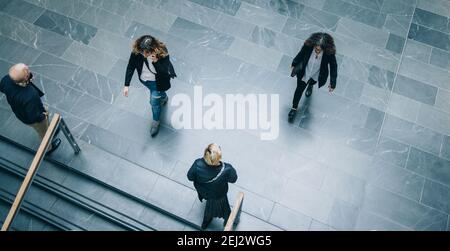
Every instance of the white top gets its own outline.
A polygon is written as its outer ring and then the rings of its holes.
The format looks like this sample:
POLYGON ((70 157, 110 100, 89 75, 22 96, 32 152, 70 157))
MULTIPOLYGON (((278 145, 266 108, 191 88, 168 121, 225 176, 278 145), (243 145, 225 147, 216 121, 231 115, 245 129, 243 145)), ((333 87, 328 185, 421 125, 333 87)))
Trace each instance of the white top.
POLYGON ((317 55, 313 49, 305 70, 305 74, 302 80, 305 82, 307 82, 311 77, 315 82, 316 80, 317 83, 320 70, 321 62, 323 54, 323 51, 322 51, 317 55))
POLYGON ((148 68, 145 63, 144 61, 141 77, 141 80, 145 82, 146 81, 155 81, 155 75, 156 71, 152 63, 150 61, 149 63, 149 67, 151 71, 150 72, 148 68))

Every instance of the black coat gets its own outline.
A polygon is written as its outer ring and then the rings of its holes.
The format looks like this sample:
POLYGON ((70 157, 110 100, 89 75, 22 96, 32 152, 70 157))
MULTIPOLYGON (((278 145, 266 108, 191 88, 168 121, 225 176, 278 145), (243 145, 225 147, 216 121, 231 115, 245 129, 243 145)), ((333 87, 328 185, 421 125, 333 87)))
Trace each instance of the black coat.
MULTIPOLYGON (((160 59, 155 63, 152 63, 156 71, 155 77, 156 81, 157 89, 159 91, 165 91, 171 88, 170 79, 176 77, 176 73, 175 72, 172 64, 170 61, 169 54, 165 57, 160 59)), ((141 78, 142 70, 144 63, 148 65, 148 61, 143 55, 139 54, 131 53, 127 67, 126 71, 125 82, 125 86, 129 86, 133 75, 135 70, 137 70, 139 79, 142 82, 141 78)))
POLYGON ((41 96, 43 96, 43 94, 35 85, 31 83, 24 87, 18 85, 11 79, 9 75, 5 75, 2 79, 0 83, 0 92, 4 93, 11 108, 17 118, 24 123, 29 125, 30 124, 41 122, 46 118, 44 114, 46 111, 41 100, 41 96))
POLYGON ((200 200, 205 199, 217 199, 222 198, 226 196, 228 191, 228 183, 235 183, 238 177, 235 169, 229 164, 225 162, 225 167, 223 172, 218 179, 213 182, 209 183, 204 183, 212 179, 220 172, 222 165, 216 166, 209 166, 202 157, 198 159, 196 159, 188 172, 187 176, 189 180, 194 182, 194 186, 198 193, 200 200))
MULTIPOLYGON (((324 52, 321 63, 318 80, 319 84, 319 88, 326 84, 329 74, 328 65, 330 69, 330 84, 333 89, 336 87, 337 71, 337 65, 336 58, 334 54, 327 54, 324 52)), ((301 79, 304 77, 306 66, 313 51, 314 47, 303 45, 300 51, 294 59, 292 63, 293 68, 302 61, 303 65, 301 72, 296 76, 301 79)))

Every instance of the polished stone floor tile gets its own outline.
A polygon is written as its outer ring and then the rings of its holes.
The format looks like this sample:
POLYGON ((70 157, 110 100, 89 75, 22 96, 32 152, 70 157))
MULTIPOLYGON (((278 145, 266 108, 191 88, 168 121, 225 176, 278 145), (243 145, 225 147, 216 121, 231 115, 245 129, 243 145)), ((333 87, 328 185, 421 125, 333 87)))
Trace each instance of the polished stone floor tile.
POLYGON ((396 53, 402 53, 404 47, 405 41, 406 40, 402 37, 392 34, 390 34, 386 45, 386 49, 396 53))
POLYGON ((450 214, 450 204, 448 199, 450 196, 450 187, 428 180, 426 180, 424 188, 421 202, 427 205, 440 210, 448 214, 450 214))
POLYGON ((410 156, 409 157, 406 168, 412 171, 420 174, 426 177, 440 182, 446 185, 450 185, 450 176, 447 172, 450 165, 450 161, 443 159, 429 153, 424 152, 415 148, 411 148, 410 156))
POLYGON ((397 75, 397 77, 394 86, 393 92, 404 96, 425 104, 434 105, 435 103, 437 92, 437 88, 415 80, 406 77, 401 75, 397 75))
POLYGON ((440 32, 424 26, 413 23, 412 22, 408 36, 409 39, 412 39, 429 45, 435 47, 439 48, 443 50, 450 51, 450 35, 445 33, 440 32))
POLYGON ((18 18, 26 21, 32 23, 44 12, 44 9, 35 5, 29 3, 24 1, 18 0, 14 1, 11 1, 2 11, 18 18))

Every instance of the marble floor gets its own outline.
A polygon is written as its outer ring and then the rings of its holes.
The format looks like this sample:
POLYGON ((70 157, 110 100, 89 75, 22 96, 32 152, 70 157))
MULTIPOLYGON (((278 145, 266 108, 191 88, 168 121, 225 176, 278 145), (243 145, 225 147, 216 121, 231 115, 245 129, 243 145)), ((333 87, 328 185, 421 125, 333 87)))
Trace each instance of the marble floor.
MULTIPOLYGON (((240 179, 230 190, 246 192, 243 211, 282 230, 450 230, 450 1, 445 0, 0 0, 0 72, 4 75, 13 63, 22 62, 29 64, 36 77, 36 83, 46 92, 45 101, 51 111, 61 113, 81 142, 86 142, 85 153, 91 143, 127 160, 145 161, 152 167, 151 156, 162 154, 168 158, 165 169, 159 162, 157 171, 174 181, 192 188, 185 175, 193 160, 200 157, 207 143, 216 142, 222 146, 225 160, 234 164, 240 179), (154 35, 167 44, 178 78, 174 80, 168 93, 170 97, 178 93, 192 94, 195 85, 201 85, 205 92, 222 94, 233 93, 268 93, 280 95, 280 134, 275 141, 261 141, 258 134, 250 130, 217 131, 203 130, 177 130, 172 127, 169 116, 176 108, 169 106, 163 110, 163 128, 156 138, 150 138, 151 111, 148 103, 149 93, 134 76, 128 99, 120 95, 132 41, 143 34, 154 35), (326 31, 335 38, 338 57, 338 78, 335 93, 315 89, 310 99, 302 98, 300 111, 294 123, 286 122, 296 82, 289 74, 290 63, 307 37, 316 31, 326 31)), ((4 97, 0 95, 0 107, 4 112, 9 109, 4 97)), ((179 203, 173 198, 165 198, 173 204, 179 203)), ((116 172, 110 175, 128 175, 116 172)))

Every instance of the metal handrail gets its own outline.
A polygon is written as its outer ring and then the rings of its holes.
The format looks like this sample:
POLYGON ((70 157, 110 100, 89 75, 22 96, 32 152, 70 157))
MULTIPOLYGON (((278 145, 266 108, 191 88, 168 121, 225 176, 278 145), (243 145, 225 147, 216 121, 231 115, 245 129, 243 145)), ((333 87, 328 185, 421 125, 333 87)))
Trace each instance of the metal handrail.
POLYGON ((35 156, 25 177, 23 182, 20 187, 10 210, 7 216, 1 229, 1 231, 8 231, 11 226, 13 222, 15 217, 20 209, 20 207, 25 197, 26 193, 31 185, 33 180, 42 161, 51 143, 51 141, 59 125, 61 118, 60 114, 55 114, 53 117, 51 122, 39 147, 35 156))
POLYGON ((237 197, 232 211, 227 221, 224 231, 231 231, 233 230, 233 226, 239 223, 241 211, 242 211, 242 206, 244 197, 244 193, 243 192, 239 192, 237 197))

